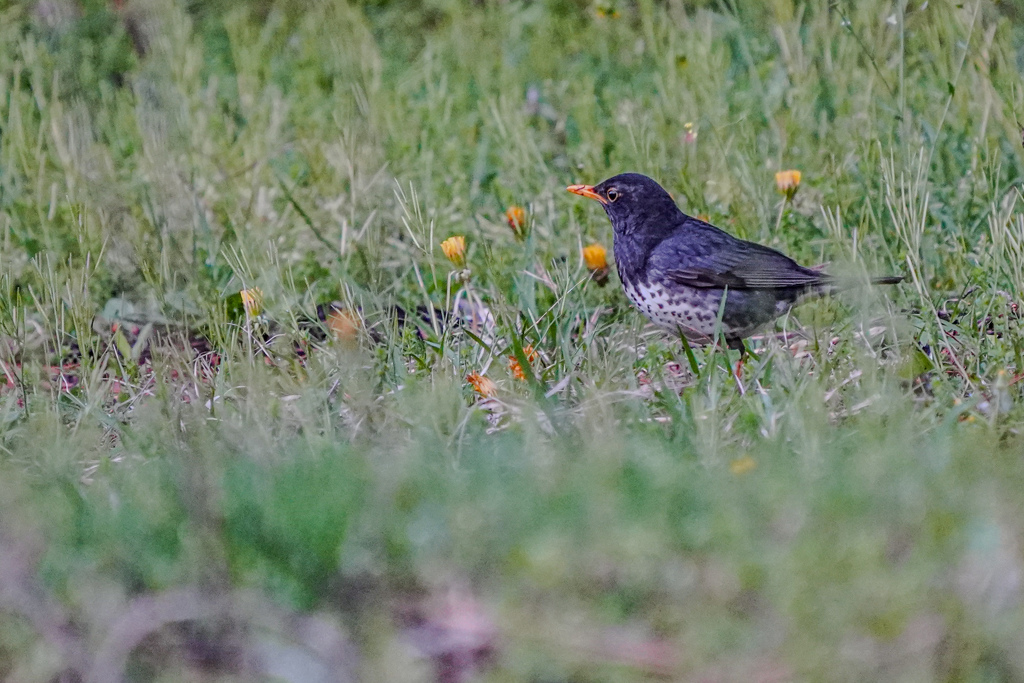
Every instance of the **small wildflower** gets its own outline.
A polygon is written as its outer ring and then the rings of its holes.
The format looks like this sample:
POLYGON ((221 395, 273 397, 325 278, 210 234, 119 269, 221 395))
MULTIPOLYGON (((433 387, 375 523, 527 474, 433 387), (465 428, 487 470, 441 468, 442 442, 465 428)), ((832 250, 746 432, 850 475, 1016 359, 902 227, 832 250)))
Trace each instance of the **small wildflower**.
POLYGON ((341 342, 350 343, 356 340, 361 326, 360 317, 348 309, 340 307, 339 305, 333 305, 326 317, 326 325, 334 338, 341 342))
POLYGON ((697 132, 693 123, 692 122, 688 122, 684 124, 684 131, 683 142, 686 144, 691 144, 695 142, 697 138, 697 132))
MULTIPOLYGON (((509 368, 514 378, 521 381, 525 381, 526 376, 524 371, 516 356, 509 356, 509 368)), ((523 348, 523 353, 527 360, 531 363, 537 358, 538 354, 530 344, 523 348)))
POLYGON ((526 381, 526 376, 519 361, 513 356, 511 356, 509 364, 511 373, 516 380, 522 381, 526 381))
POLYGON ((729 466, 730 472, 737 476, 745 474, 751 471, 757 467, 756 461, 748 455, 742 457, 732 461, 729 466))
POLYGON ((471 373, 466 377, 466 381, 470 384, 477 393, 486 398, 493 398, 497 393, 497 385, 489 378, 478 373, 471 373))
POLYGON ((701 214, 697 214, 696 218, 701 221, 708 223, 710 222, 710 215, 706 213, 699 213, 701 214))
POLYGON ((458 268, 463 268, 465 264, 466 241, 464 236, 457 235, 444 240, 440 245, 443 252, 450 262, 458 268))
POLYGON ((609 271, 606 252, 605 248, 599 243, 593 243, 588 246, 583 248, 582 255, 586 266, 591 273, 592 278, 597 282, 599 286, 603 286, 607 281, 609 271))
POLYGON ((787 200, 792 200, 801 182, 801 172, 798 170, 786 170, 775 173, 775 179, 777 190, 785 196, 787 200))
POLYGON ((593 271, 607 268, 608 266, 606 255, 606 250, 600 243, 593 243, 588 246, 584 247, 582 251, 582 255, 587 268, 593 271))
POLYGON ((621 16, 613 4, 599 3, 595 9, 595 13, 598 18, 609 18, 613 19, 621 16))
POLYGON ((519 206, 513 205, 508 208, 505 214, 506 220, 509 226, 512 230, 517 239, 521 241, 525 239, 527 232, 527 216, 525 210, 519 206))
POLYGON ((255 288, 244 289, 240 291, 243 307, 248 317, 256 317, 260 315, 263 309, 263 294, 260 288, 255 288))

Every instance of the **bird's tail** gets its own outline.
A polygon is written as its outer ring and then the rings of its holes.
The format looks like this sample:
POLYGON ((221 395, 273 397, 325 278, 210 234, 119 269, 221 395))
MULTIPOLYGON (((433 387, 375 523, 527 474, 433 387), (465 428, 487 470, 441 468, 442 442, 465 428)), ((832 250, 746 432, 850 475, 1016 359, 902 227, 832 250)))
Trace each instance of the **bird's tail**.
POLYGON ((898 275, 896 276, 887 276, 874 278, 871 280, 871 284, 878 285, 888 285, 897 284, 901 282, 905 279, 905 276, 898 275))
MULTIPOLYGON (((828 274, 827 270, 829 263, 820 264, 808 267, 807 270, 819 275, 820 279, 818 285, 829 287, 834 287, 836 284, 836 279, 832 276, 828 274)), ((905 276, 899 275, 885 276, 872 278, 869 284, 876 285, 890 285, 897 284, 905 280, 905 276)))
MULTIPOLYGON (((832 277, 822 273, 822 277, 820 281, 809 288, 817 294, 834 294, 839 291, 859 288, 864 284, 863 280, 848 280, 838 281, 832 277)), ((872 278, 869 282, 872 285, 892 285, 897 284, 905 280, 905 276, 899 275, 872 278)))

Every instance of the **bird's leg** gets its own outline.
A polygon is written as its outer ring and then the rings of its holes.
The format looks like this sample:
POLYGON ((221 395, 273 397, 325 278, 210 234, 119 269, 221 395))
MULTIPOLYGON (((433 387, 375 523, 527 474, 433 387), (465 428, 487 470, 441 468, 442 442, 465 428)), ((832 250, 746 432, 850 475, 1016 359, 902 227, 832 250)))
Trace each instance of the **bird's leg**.
POLYGON ((742 371, 743 363, 749 355, 749 352, 741 338, 732 338, 727 340, 727 345, 729 349, 737 350, 741 353, 735 366, 734 375, 738 382, 742 379, 742 371))

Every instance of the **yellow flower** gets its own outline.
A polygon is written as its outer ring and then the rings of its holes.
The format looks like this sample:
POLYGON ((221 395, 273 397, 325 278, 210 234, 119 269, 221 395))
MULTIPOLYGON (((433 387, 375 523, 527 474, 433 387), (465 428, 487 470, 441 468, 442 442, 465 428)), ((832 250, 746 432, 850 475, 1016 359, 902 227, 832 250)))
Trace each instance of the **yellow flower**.
POLYGON ((513 205, 508 208, 505 214, 506 220, 509 226, 512 230, 517 239, 521 240, 525 239, 527 228, 527 216, 525 210, 519 206, 513 205))
POLYGON ((465 261, 466 241, 464 236, 458 235, 444 240, 441 244, 441 249, 450 262, 458 268, 465 267, 465 261))
POLYGON ((614 5, 602 3, 595 8, 595 15, 600 18, 618 18, 620 15, 614 5))
POLYGON ((243 306, 247 316, 251 317, 255 317, 259 316, 263 309, 263 294, 260 288, 255 288, 244 289, 240 291, 243 306))
POLYGON ((606 250, 600 243, 593 243, 582 249, 582 255, 586 266, 591 273, 591 276, 598 285, 603 287, 607 282, 609 270, 608 266, 606 250))
POLYGON ((735 475, 742 475, 751 471, 757 467, 756 461, 748 455, 747 455, 732 461, 729 466, 730 472, 735 475))
MULTIPOLYGON (((524 371, 516 356, 509 356, 509 368, 514 378, 521 381, 525 381, 526 376, 524 371)), ((538 354, 530 344, 523 348, 524 357, 531 363, 537 358, 538 354)))
POLYGON ((606 255, 606 250, 600 243, 593 243, 582 249, 582 255, 587 268, 592 271, 604 269, 608 267, 606 255))
POLYGON ((795 194, 801 181, 801 172, 798 170, 784 170, 776 173, 775 178, 776 186, 779 192, 786 196, 787 200, 791 200, 795 194))
POLYGON ((466 381, 472 386, 477 393, 486 398, 493 398, 497 393, 497 385, 490 379, 478 373, 471 373, 466 377, 466 381))

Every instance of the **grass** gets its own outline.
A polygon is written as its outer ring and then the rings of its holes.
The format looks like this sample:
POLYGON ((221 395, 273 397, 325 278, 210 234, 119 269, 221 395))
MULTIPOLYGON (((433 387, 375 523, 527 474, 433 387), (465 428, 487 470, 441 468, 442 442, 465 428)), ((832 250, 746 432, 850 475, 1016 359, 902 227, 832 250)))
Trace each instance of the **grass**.
POLYGON ((0 668, 5 680, 483 680, 1006 681, 1023 679, 1023 343, 1018 306, 1024 289, 1024 214, 1020 213, 1023 28, 1016 3, 790 2, 428 2, 79 3, 7 2, 0 10, 0 668), (599 207, 563 191, 628 169, 657 177, 686 211, 852 279, 901 272, 908 281, 894 288, 861 288, 801 307, 753 344, 755 353, 738 383, 722 350, 685 347, 644 323, 612 279, 602 288, 588 275, 580 248, 597 241, 611 249, 611 228, 599 207), (466 272, 449 264, 439 244, 453 234, 467 237, 466 272), (804 178, 791 202, 775 191, 774 172, 798 168, 804 178), (527 225, 517 235, 505 218, 510 206, 524 207, 527 225), (475 372, 496 383, 487 397, 465 379, 475 372), (244 307, 241 292, 260 290, 261 310, 244 307))

